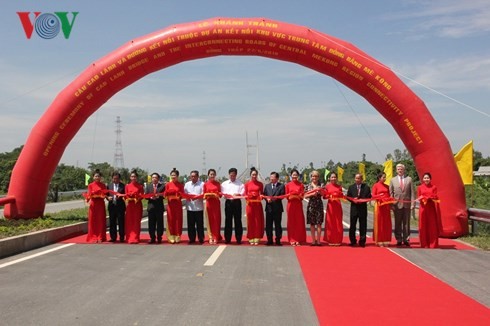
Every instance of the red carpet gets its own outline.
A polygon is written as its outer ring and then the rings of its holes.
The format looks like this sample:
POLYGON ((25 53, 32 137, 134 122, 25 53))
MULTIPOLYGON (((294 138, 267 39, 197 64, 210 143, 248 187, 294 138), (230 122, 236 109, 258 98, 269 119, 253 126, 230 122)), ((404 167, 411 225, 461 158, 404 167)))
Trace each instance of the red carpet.
POLYGON ((398 256, 388 249, 369 246, 363 249, 345 246, 337 247, 324 247, 320 248, 298 247, 296 251, 312 301, 321 325, 490 325, 490 313, 489 309, 398 256))

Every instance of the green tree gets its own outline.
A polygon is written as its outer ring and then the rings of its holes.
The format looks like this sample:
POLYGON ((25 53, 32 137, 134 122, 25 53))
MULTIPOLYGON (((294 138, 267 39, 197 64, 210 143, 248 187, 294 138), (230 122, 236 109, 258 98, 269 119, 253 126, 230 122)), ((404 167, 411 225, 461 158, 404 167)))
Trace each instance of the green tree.
POLYGON ((54 188, 57 187, 58 191, 70 191, 77 190, 85 188, 85 175, 88 171, 82 168, 71 166, 63 164, 60 164, 56 169, 54 174, 51 180, 50 188, 54 188))
POLYGON ((10 152, 0 153, 0 192, 4 193, 8 191, 10 180, 11 174, 14 166, 23 148, 23 145, 14 149, 10 152))

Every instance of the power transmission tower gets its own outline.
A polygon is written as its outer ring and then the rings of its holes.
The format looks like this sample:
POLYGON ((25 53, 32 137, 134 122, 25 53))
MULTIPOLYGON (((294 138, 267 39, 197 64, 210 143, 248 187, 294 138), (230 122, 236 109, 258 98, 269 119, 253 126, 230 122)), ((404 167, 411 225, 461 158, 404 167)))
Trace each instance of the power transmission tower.
POLYGON ((259 148, 258 131, 256 131, 256 144, 254 145, 249 144, 248 136, 248 132, 246 132, 246 154, 245 169, 238 177, 238 179, 243 180, 247 179, 249 176, 251 167, 255 167, 255 168, 258 172, 258 178, 259 180, 263 180, 263 178, 260 172, 259 153, 259 148), (253 154, 250 149, 254 149, 255 147, 255 151, 256 165, 249 166, 249 156, 253 155, 253 154))
POLYGON ((121 121, 120 116, 116 116, 116 129, 115 131, 116 135, 115 151, 114 153, 113 166, 116 170, 120 170, 125 167, 124 166, 124 160, 123 153, 121 136, 122 132, 121 127, 121 121))
POLYGON ((207 175, 206 164, 206 154, 204 150, 202 153, 202 169, 201 174, 203 175, 207 175))

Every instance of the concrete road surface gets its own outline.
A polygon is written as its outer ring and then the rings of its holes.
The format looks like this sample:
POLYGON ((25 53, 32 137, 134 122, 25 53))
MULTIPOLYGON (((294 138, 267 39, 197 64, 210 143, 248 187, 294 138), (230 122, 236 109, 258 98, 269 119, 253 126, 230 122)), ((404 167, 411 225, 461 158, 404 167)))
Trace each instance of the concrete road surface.
MULTIPOLYGON (((293 248, 288 246, 278 247, 230 245, 226 246, 174 245, 142 245, 108 244, 99 245, 83 244, 57 244, 0 260, 0 313, 2 325, 236 325, 317 325, 318 321, 293 248)), ((391 250, 438 278, 490 308, 490 279, 487 274, 490 269, 490 253, 477 250, 456 250, 400 249, 392 248, 391 250)), ((348 226, 348 203, 344 208, 344 225, 348 226)), ((285 228, 287 222, 285 213, 282 221, 285 228)), ((372 216, 367 228, 372 229, 372 216)), ((147 232, 147 226, 143 225, 142 233, 147 232)))

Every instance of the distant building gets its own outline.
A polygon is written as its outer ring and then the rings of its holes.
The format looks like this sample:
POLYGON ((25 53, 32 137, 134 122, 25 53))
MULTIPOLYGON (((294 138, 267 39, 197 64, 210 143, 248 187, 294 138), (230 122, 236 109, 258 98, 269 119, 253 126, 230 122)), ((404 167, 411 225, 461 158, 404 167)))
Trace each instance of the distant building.
POLYGON ((478 171, 473 172, 473 175, 476 176, 490 176, 490 166, 480 166, 478 170, 478 171))

